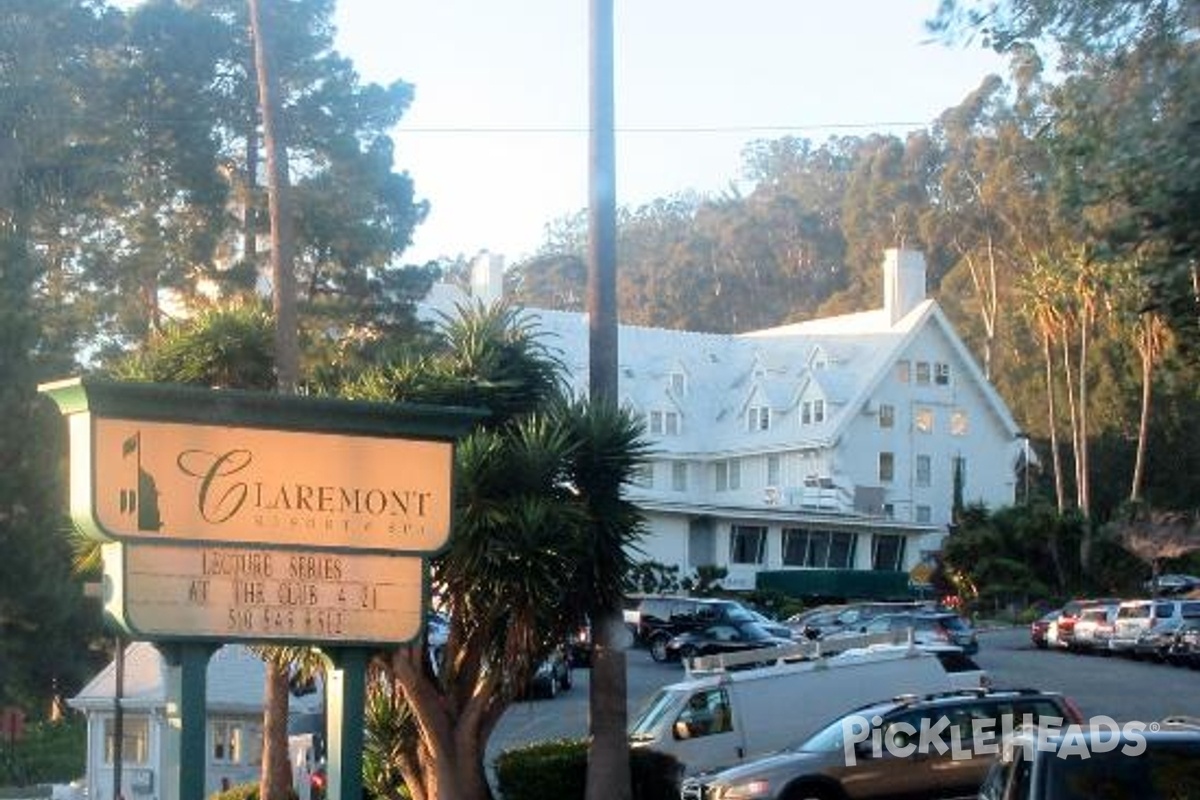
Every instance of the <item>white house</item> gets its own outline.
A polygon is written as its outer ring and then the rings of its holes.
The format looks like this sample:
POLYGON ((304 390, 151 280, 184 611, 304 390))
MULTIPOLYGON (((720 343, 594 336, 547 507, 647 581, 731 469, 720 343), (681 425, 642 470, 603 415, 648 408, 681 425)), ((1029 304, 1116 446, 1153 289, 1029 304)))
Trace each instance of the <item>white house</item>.
MULTIPOLYGON (((618 333, 620 400, 643 416, 656 455, 630 496, 647 515, 649 533, 642 546, 645 559, 678 566, 686 576, 705 564, 727 568, 726 589, 747 589, 766 584, 801 594, 891 593, 938 550, 951 520, 957 471, 963 502, 999 507, 1014 503, 1017 468, 1023 449, 1019 428, 937 304, 926 293, 924 257, 916 251, 887 250, 883 262, 883 304, 878 309, 734 335, 709 334, 621 325, 618 333)), ((588 325, 586 314, 526 309, 546 333, 545 344, 561 350, 575 391, 587 394, 588 325)), ((472 292, 485 302, 494 298, 502 276, 499 260, 488 256, 477 260, 472 292)))
MULTIPOLYGON (((226 645, 213 652, 207 670, 206 796, 224 788, 258 780, 261 770, 263 705, 265 664, 243 645, 226 645)), ((157 800, 161 795, 162 780, 166 774, 167 696, 165 660, 151 643, 130 643, 125 652, 122 695, 122 783, 124 800, 157 800)), ((108 664, 67 704, 85 714, 87 721, 87 796, 88 800, 113 800, 115 663, 108 664)), ((291 710, 294 716, 315 715, 320 705, 318 694, 292 699, 291 710)), ((303 773, 297 773, 297 790, 308 789, 303 773)))

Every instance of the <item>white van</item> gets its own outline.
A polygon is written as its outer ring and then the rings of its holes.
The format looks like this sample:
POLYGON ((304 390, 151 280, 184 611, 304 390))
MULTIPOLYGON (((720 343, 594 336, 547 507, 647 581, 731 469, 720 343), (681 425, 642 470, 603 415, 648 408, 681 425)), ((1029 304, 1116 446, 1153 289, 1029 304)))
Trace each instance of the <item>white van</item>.
POLYGON ((1109 650, 1124 652, 1131 651, 1140 636, 1162 622, 1178 617, 1191 617, 1200 616, 1200 600, 1141 599, 1124 601, 1119 604, 1109 644, 1109 650))
POLYGON ((683 764, 686 775, 739 763, 799 742, 836 716, 865 703, 906 694, 921 694, 987 686, 986 675, 956 647, 937 652, 906 645, 888 645, 850 650, 831 656, 742 670, 711 672, 659 689, 630 726, 630 744, 671 754, 683 764))

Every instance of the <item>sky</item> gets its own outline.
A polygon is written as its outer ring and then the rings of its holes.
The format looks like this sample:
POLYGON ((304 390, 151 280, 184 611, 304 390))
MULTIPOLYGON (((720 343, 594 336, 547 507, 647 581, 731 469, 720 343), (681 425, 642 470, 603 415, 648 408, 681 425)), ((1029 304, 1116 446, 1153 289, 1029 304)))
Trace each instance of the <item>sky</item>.
MULTIPOLYGON (((958 104, 989 73, 1007 74, 1002 59, 979 48, 933 43, 922 25, 936 10, 935 0, 614 0, 614 73, 617 204, 635 206, 684 192, 718 193, 739 182, 743 147, 751 141, 792 135, 822 142, 832 136, 906 132, 928 126, 941 112, 958 104)), ((546 239, 546 224, 585 209, 588 201, 590 0, 338 0, 336 49, 350 58, 364 81, 384 83, 399 79, 414 85, 414 102, 393 133, 396 170, 410 173, 419 199, 429 202, 430 212, 401 259, 406 264, 491 250, 512 263, 534 253, 546 239)))

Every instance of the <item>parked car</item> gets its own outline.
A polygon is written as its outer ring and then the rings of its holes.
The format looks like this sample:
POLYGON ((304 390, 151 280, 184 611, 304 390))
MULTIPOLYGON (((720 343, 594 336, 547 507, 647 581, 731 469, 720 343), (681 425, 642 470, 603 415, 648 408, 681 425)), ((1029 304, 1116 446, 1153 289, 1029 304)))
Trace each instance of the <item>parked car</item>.
POLYGON ((662 648, 662 658, 658 658, 658 649, 652 645, 652 656, 657 661, 685 660, 701 656, 777 647, 793 643, 793 639, 773 635, 753 621, 727 621, 698 630, 687 631, 668 640, 662 648))
POLYGON ((1061 609, 1055 609, 1045 614, 1041 617, 1033 621, 1030 626, 1030 638, 1033 645, 1040 649, 1045 649, 1049 647, 1048 634, 1051 624, 1056 621, 1061 612, 1061 609))
POLYGON ((1077 652, 1094 652, 1107 654, 1119 606, 1118 604, 1101 604, 1083 608, 1074 622, 1071 635, 1067 642, 1067 648, 1077 652))
POLYGON ((667 660, 666 644, 677 635, 690 631, 699 630, 715 624, 738 622, 753 622, 754 618, 742 604, 734 600, 722 599, 666 596, 651 596, 642 598, 638 610, 638 630, 637 639, 649 647, 653 658, 657 661, 667 660))
POLYGON ((1118 610, 1110 643, 1110 649, 1115 652, 1131 652, 1140 636, 1162 622, 1174 618, 1188 616, 1200 616, 1200 601, 1162 600, 1139 599, 1122 602, 1118 610))
POLYGON ((548 657, 541 662, 530 681, 527 694, 532 698, 542 698, 551 699, 557 696, 558 692, 571 689, 573 685, 572 667, 564 651, 560 648, 556 648, 548 657))
POLYGON ((784 623, 774 620, 762 613, 754 609, 747 609, 754 622, 773 636, 783 639, 790 640, 794 640, 793 629, 784 623))
POLYGON ((1124 729, 1118 732, 1105 728, 1060 729, 1057 733, 1045 731, 1022 731, 1009 737, 1002 746, 1000 756, 989 769, 979 790, 978 800, 1096 800, 1100 798, 1136 798, 1140 800, 1168 800, 1200 797, 1200 727, 1177 720, 1170 719, 1135 732, 1124 729))
POLYGON ((1121 603, 1120 598, 1082 598, 1070 601, 1063 606, 1057 619, 1054 624, 1051 644, 1058 647, 1067 648, 1072 647, 1074 627, 1080 615, 1084 609, 1098 605, 1112 605, 1121 603))
POLYGON ((1179 594, 1188 592, 1194 589, 1200 588, 1200 577, 1192 575, 1173 573, 1159 575, 1156 579, 1146 581, 1144 585, 1146 591, 1151 592, 1157 591, 1163 594, 1179 594))
POLYGON ((1155 661, 1165 661, 1184 621, 1183 617, 1174 617, 1165 620, 1153 626, 1139 636, 1131 649, 1130 653, 1135 659, 1146 658, 1155 661))
POLYGON ((730 768, 685 779, 681 791, 681 800, 712 800, 718 798, 753 798, 757 800, 790 800, 802 798, 878 798, 898 796, 919 797, 964 796, 976 792, 994 759, 1006 718, 1036 722, 1044 718, 1081 722, 1079 711, 1064 695, 1033 690, 993 690, 907 696, 864 705, 844 712, 797 746, 730 768), (974 740, 974 730, 986 720, 990 741, 974 740), (937 745, 927 732, 939 731, 937 745), (955 740, 966 747, 952 746, 955 740), (975 755, 972 744, 981 750, 975 755))
POLYGON ((566 644, 566 651, 567 657, 572 667, 590 667, 592 658, 592 635, 590 622, 583 622, 568 638, 566 644))
POLYGON ((1169 662, 1178 666, 1189 666, 1193 668, 1200 668, 1200 618, 1191 617, 1183 619, 1180 629, 1176 632, 1175 639, 1168 651, 1167 658, 1169 662))
POLYGON ((948 644, 961 647, 964 653, 971 655, 978 651, 979 646, 976 632, 969 622, 956 613, 933 613, 889 614, 878 617, 870 621, 861 629, 863 633, 879 633, 900 631, 910 627, 913 631, 913 641, 917 644, 948 644))

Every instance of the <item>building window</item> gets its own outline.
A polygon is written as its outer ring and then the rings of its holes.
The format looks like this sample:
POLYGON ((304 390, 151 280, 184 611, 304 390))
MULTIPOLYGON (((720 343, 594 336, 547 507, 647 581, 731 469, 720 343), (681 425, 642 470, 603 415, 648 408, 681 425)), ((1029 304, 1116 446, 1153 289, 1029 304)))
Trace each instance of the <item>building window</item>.
POLYGON ((963 436, 967 434, 968 430, 968 417, 966 411, 957 409, 952 412, 950 420, 950 433, 955 436, 963 436))
POLYGON ((890 404, 881 404, 879 407, 879 427, 886 429, 894 428, 895 422, 895 407, 890 404))
POLYGON ((917 505, 915 509, 915 520, 917 523, 928 524, 932 522, 932 510, 930 506, 926 505, 917 505))
POLYGON ((740 462, 736 459, 715 462, 715 490, 719 492, 740 489, 740 462))
POLYGON ((887 519, 895 519, 895 509, 893 503, 884 503, 882 507, 882 515, 887 519))
POLYGON ((779 455, 768 455, 766 461, 766 486, 780 486, 781 464, 779 455))
MULTIPOLYGON (((147 717, 126 714, 122 721, 122 763, 140 765, 149 763, 149 721, 147 717)), ((115 721, 109 717, 105 722, 105 747, 104 762, 108 765, 114 764, 114 733, 115 721)))
POLYGON ((814 424, 823 422, 825 418, 825 409, 824 402, 821 398, 813 401, 813 420, 814 424))
POLYGON ((649 415, 649 433, 655 435, 678 435, 680 431, 680 416, 678 412, 672 411, 651 411, 649 415))
POLYGON ((674 462, 672 465, 672 490, 680 492, 687 491, 688 485, 688 462, 674 462))
POLYGON ((670 376, 670 384, 673 394, 678 397, 683 397, 686 393, 686 378, 684 373, 680 372, 672 372, 670 376))
POLYGON ((933 409, 925 407, 921 407, 916 409, 914 417, 914 424, 917 430, 922 433, 932 433, 934 428, 934 413, 933 409))
POLYGON ((874 534, 872 538, 872 570, 898 571, 902 570, 904 562, 905 540, 904 536, 892 534, 874 534))
POLYGON ((812 421, 812 405, 810 401, 803 401, 801 408, 801 425, 809 425, 812 421))
POLYGON ((929 487, 931 484, 931 472, 932 468, 930 455, 917 455, 915 466, 915 482, 918 487, 929 487))
POLYGON ((796 528, 783 529, 782 542, 783 548, 782 559, 784 565, 802 567, 848 569, 853 568, 856 537, 853 533, 818 531, 796 528))
POLYGON ((748 409, 747 418, 747 427, 749 431, 765 431, 770 429, 770 411, 769 407, 763 406, 753 406, 748 409))
POLYGON ((949 364, 939 362, 934 364, 934 380, 937 385, 949 385, 950 381, 950 368, 949 364))
POLYGON ((731 527, 730 550, 730 562, 734 564, 762 564, 764 559, 766 535, 766 526, 755 526, 735 525, 731 527))
POLYGON ((879 453, 878 464, 879 481, 889 483, 894 480, 894 453, 885 451, 879 453))
POLYGON ((895 363, 895 372, 896 380, 901 383, 906 383, 910 382, 911 366, 909 360, 901 360, 895 363))
POLYGON ((919 385, 929 385, 931 377, 930 363, 921 361, 916 363, 916 383, 919 385))
POLYGON ((240 763, 243 756, 243 734, 240 726, 235 722, 217 720, 211 723, 212 744, 211 749, 211 760, 215 763, 235 764, 240 763))

